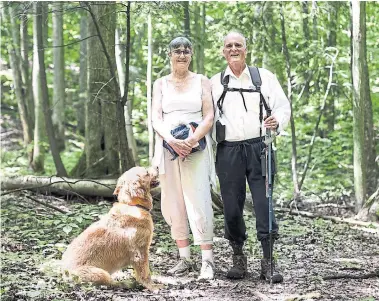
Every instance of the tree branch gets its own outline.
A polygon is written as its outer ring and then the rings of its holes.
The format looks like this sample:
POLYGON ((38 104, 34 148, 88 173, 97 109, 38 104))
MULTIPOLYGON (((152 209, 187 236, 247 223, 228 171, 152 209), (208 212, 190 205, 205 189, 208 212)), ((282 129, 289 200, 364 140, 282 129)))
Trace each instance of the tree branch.
POLYGON ((312 136, 309 148, 307 160, 305 164, 304 169, 301 180, 299 184, 299 190, 301 190, 309 165, 316 136, 321 119, 325 110, 327 97, 329 93, 332 84, 333 72, 333 66, 336 59, 338 55, 338 49, 334 48, 333 48, 335 51, 335 55, 333 56, 326 54, 325 55, 330 57, 332 60, 330 67, 329 78, 327 88, 325 92, 319 116, 314 129, 313 136, 312 136))
POLYGON ((46 203, 34 198, 29 196, 24 196, 27 198, 34 201, 35 202, 42 205, 55 210, 61 213, 65 214, 69 213, 61 209, 50 204, 46 203))
POLYGON ((339 223, 346 223, 351 225, 364 227, 371 228, 375 232, 379 232, 379 223, 371 222, 365 222, 348 218, 346 219, 334 216, 330 216, 318 214, 313 213, 305 211, 300 211, 296 210, 296 211, 290 209, 284 208, 275 208, 275 211, 278 212, 288 213, 292 215, 297 215, 306 217, 311 218, 320 218, 334 222, 339 223))
POLYGON ((379 277, 379 270, 377 270, 375 271, 370 273, 357 275, 351 274, 344 274, 328 275, 323 277, 323 280, 343 279, 362 279, 375 278, 379 277))
POLYGON ((79 40, 76 41, 68 44, 55 46, 45 47, 41 48, 44 49, 59 48, 73 45, 81 42, 93 37, 97 37, 99 35, 91 35, 93 36, 89 36, 83 39, 79 40))

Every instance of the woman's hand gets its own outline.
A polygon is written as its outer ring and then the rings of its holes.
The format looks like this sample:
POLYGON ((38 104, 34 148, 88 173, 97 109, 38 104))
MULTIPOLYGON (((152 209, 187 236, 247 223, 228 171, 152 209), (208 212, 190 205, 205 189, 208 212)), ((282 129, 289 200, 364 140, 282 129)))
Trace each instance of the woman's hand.
POLYGON ((198 141, 192 136, 189 137, 184 140, 184 142, 185 144, 192 149, 197 143, 198 141))
POLYGON ((184 158, 188 156, 190 153, 192 149, 184 140, 177 139, 172 137, 165 141, 172 147, 179 156, 180 158, 184 158))

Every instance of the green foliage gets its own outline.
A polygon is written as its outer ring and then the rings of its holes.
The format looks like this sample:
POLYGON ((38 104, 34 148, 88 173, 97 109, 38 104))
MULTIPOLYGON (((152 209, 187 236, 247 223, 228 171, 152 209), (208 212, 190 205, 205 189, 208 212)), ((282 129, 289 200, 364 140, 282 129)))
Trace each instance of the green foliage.
POLYGON ((81 204, 73 204, 70 213, 64 214, 41 207, 35 208, 35 204, 30 199, 31 204, 18 204, 17 199, 9 198, 2 203, 1 216, 1 226, 3 232, 11 239, 17 241, 21 241, 29 245, 34 245, 41 249, 42 253, 48 252, 49 253, 62 252, 62 241, 69 241, 80 233, 89 225, 109 210, 110 204, 107 202, 101 202, 97 204, 88 204, 84 206, 81 204), (57 244, 58 240, 61 243, 57 244))
MULTIPOLYGON (((327 111, 322 118, 317 134, 309 167, 302 190, 305 196, 315 194, 321 199, 350 197, 353 187, 352 147, 352 101, 350 58, 350 27, 351 17, 349 2, 317 2, 314 7, 308 2, 308 15, 303 10, 303 3, 299 2, 218 2, 190 3, 191 39, 195 45, 203 41, 205 54, 204 71, 209 78, 227 66, 221 52, 224 35, 231 30, 238 30, 246 36, 248 49, 247 63, 265 67, 276 74, 286 93, 288 88, 286 64, 282 49, 281 6, 283 7, 287 43, 290 59, 293 115, 295 120, 298 166, 298 176, 301 180, 311 140, 328 82, 330 59, 327 55, 334 51, 329 46, 329 33, 336 30, 336 47, 339 52, 333 71, 333 85, 328 98, 328 103, 334 102, 334 112, 327 111), (205 23, 205 37, 195 31, 195 5, 204 5, 206 14, 205 23), (331 12, 333 8, 338 10, 336 28, 332 28, 331 12), (304 17, 307 21, 310 38, 305 38, 304 17), (327 128, 332 114, 334 118, 334 129, 327 128), (304 86, 309 79, 309 92, 303 92, 304 86)), ((139 159, 142 165, 148 165, 147 100, 146 74, 147 70, 147 16, 151 13, 153 25, 153 80, 168 74, 170 70, 167 48, 169 41, 184 33, 183 6, 178 2, 132 2, 131 7, 131 25, 130 74, 128 103, 133 106, 132 117, 133 130, 137 141, 139 159)), ((66 150, 61 154, 67 171, 74 167, 84 149, 84 138, 73 133, 73 127, 77 126, 76 106, 79 94, 80 20, 83 11, 76 2, 65 2, 63 6, 64 12, 64 43, 69 45, 65 47, 65 67, 66 91, 73 93, 72 101, 66 104, 65 115, 71 127, 67 128, 66 150)), ((379 52, 377 17, 379 8, 376 2, 366 2, 367 55, 375 133, 379 129, 379 63, 377 59, 379 52)), ((291 130, 289 126, 286 130, 288 135, 277 139, 277 161, 278 171, 274 193, 276 199, 287 200, 292 198, 293 188, 291 173, 291 130)), ((12 89, 12 76, 9 67, 7 50, 4 46, 1 50, 4 65, 1 69, 2 103, 4 107, 1 120, 3 128, 21 128, 12 122, 17 105, 12 89)), ((3 148, 1 170, 2 175, 32 173, 28 166, 27 150, 17 141, 13 148, 3 148)), ((29 52, 29 62, 32 58, 33 13, 29 2, 13 3, 16 18, 28 16, 29 52)), ((52 19, 51 10, 47 18, 48 32, 45 54, 49 92, 52 95, 52 19)), ((121 30, 121 44, 125 44, 126 20, 124 3, 117 3, 117 23, 121 30)), ((50 153, 46 152, 45 174, 55 174, 55 168, 50 153)), ((0 25, 4 45, 10 41, 10 36, 6 34, 8 23, 4 22, 0 25)), ((379 142, 376 146, 379 153, 379 142)))

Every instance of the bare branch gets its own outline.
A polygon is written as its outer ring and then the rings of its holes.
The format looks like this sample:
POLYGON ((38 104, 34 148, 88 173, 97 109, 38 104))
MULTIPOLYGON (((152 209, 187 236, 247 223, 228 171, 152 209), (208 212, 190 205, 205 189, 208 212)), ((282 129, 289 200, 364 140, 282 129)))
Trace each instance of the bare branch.
POLYGON ((29 196, 26 196, 26 198, 27 198, 34 201, 35 202, 42 205, 55 210, 64 214, 65 214, 69 213, 59 208, 45 202, 43 202, 39 200, 29 196))
POLYGON ((307 160, 305 164, 304 169, 301 180, 299 184, 299 188, 301 191, 301 188, 305 179, 306 174, 309 167, 309 162, 310 164, 312 152, 316 136, 321 119, 325 110, 327 97, 329 93, 330 89, 332 85, 333 73, 333 66, 336 59, 338 55, 338 49, 334 48, 333 49, 335 52, 334 56, 332 56, 326 53, 325 55, 330 57, 332 60, 330 67, 329 75, 329 79, 326 91, 325 92, 322 105, 321 107, 319 116, 314 129, 309 148, 307 160))

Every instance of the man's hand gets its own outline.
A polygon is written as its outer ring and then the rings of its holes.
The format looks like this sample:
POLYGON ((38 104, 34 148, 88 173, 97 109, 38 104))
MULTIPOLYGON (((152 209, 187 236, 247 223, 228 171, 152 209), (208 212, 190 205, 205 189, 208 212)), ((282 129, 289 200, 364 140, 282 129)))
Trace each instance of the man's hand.
POLYGON ((276 130, 278 128, 279 124, 275 118, 274 116, 269 116, 271 117, 265 117, 264 122, 264 127, 265 127, 271 130, 276 130))
POLYGON ((173 138, 168 139, 167 142, 175 151, 179 156, 180 158, 184 158, 188 156, 190 153, 192 149, 192 147, 189 147, 185 141, 186 140, 182 140, 178 139, 171 137, 173 138))

